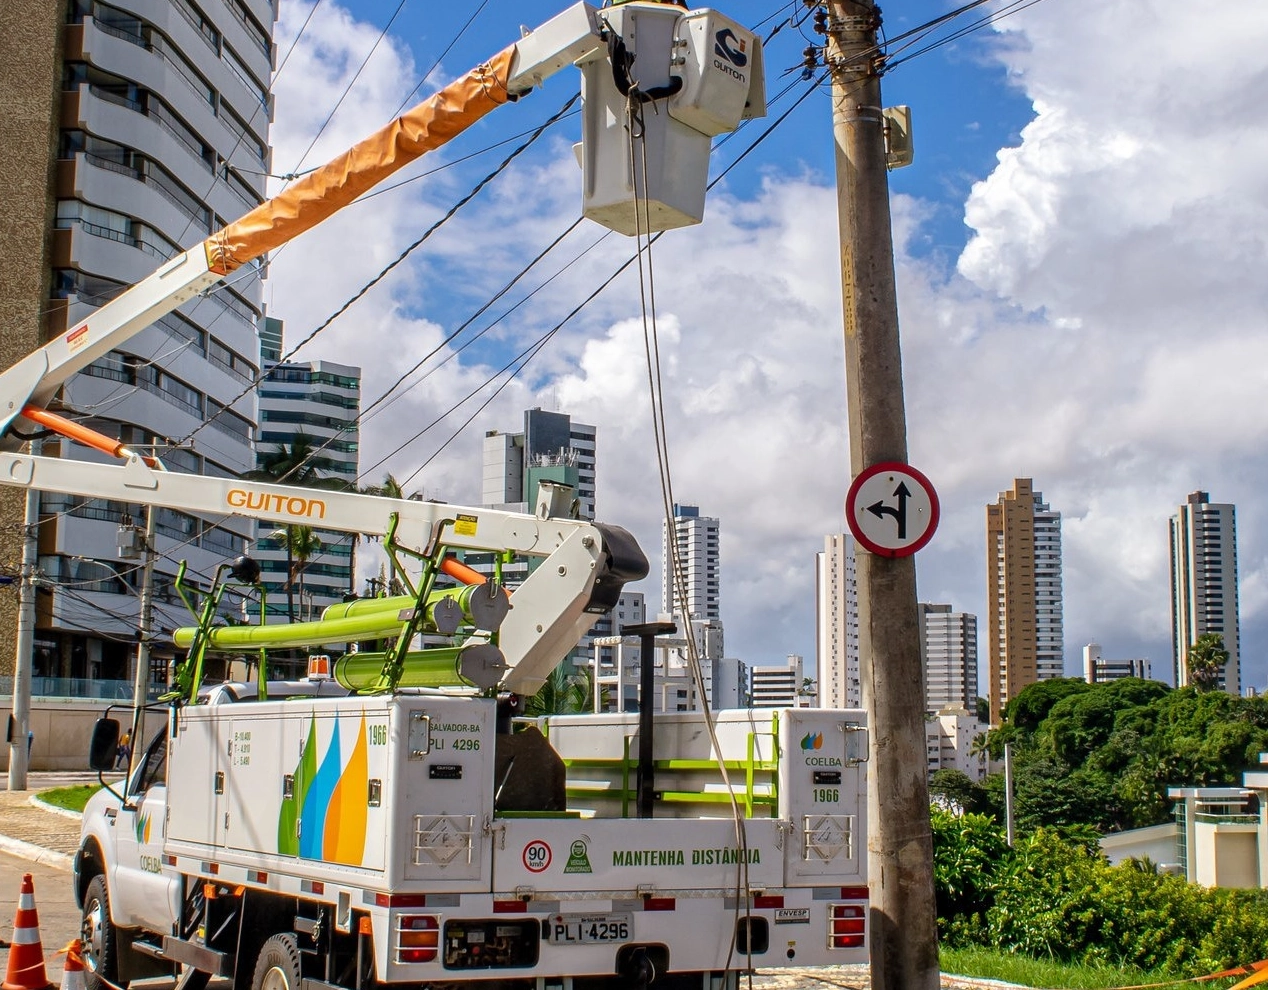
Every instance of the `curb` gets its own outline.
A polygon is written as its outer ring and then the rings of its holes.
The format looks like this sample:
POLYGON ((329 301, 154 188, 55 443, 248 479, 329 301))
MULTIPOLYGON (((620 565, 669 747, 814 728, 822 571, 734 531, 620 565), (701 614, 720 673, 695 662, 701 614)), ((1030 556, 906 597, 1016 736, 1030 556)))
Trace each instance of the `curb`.
POLYGON ((29 803, 43 811, 58 815, 67 818, 82 822, 82 814, 78 812, 74 812, 67 809, 58 807, 43 800, 36 794, 32 794, 28 799, 29 803))
POLYGON ((73 869, 73 857, 68 854, 58 852, 18 839, 0 835, 0 851, 37 863, 69 871, 73 869))

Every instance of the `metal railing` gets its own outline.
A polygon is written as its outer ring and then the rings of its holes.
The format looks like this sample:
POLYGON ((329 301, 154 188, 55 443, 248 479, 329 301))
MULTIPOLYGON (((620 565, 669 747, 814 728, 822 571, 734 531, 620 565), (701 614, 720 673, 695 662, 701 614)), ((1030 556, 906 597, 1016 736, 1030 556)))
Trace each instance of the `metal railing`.
MULTIPOLYGON (((31 697, 46 699, 87 699, 109 701, 131 701, 133 694, 133 683, 129 680, 48 677, 36 676, 31 678, 31 697)), ((13 696, 13 677, 0 677, 0 697, 13 696)), ((151 684, 148 688, 148 700, 153 701, 165 690, 166 686, 151 684)))

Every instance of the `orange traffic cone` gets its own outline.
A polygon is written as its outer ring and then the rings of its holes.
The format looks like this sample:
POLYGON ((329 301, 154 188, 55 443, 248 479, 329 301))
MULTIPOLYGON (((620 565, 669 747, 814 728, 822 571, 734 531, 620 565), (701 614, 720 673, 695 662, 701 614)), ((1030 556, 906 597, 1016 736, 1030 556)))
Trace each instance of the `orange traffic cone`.
POLYGON ((82 956, 82 941, 76 937, 58 954, 65 954, 66 958, 64 964, 60 990, 85 990, 84 964, 82 956))
POLYGON ((25 874, 22 882, 17 913, 14 922, 14 935, 9 953, 6 977, 1 990, 53 990, 45 969, 44 955, 40 937, 38 918, 34 898, 33 878, 31 874, 25 874))

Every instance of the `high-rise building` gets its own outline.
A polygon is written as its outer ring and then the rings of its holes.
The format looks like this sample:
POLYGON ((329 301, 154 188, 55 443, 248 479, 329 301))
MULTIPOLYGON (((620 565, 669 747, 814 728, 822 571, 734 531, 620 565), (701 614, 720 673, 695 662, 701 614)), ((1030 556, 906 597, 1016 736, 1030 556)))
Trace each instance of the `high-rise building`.
POLYGON ((539 481, 552 481, 571 485, 578 493, 580 518, 592 520, 595 516, 596 474, 596 428, 571 421, 570 415, 535 408, 524 412, 524 430, 520 433, 487 432, 484 439, 483 452, 482 505, 516 511, 532 511, 539 481))
POLYGON ((673 518, 664 521, 662 531, 662 599, 664 612, 674 617, 674 621, 681 623, 684 616, 693 620, 720 620, 720 524, 717 518, 700 515, 698 506, 673 504, 673 518), (675 549, 681 574, 675 578, 675 549))
POLYGON ((927 712, 936 712, 947 707, 956 707, 976 711, 978 658, 977 639, 977 617, 970 613, 954 612, 949 604, 918 603, 918 610, 927 712))
POLYGON ((783 666, 752 666, 749 671, 750 681, 749 695, 752 708, 798 707, 803 699, 801 694, 804 678, 803 671, 804 665, 802 656, 790 654, 783 666))
MULTIPOLYGON (((361 368, 324 361, 278 363, 268 367, 259 391, 260 434, 257 455, 259 467, 281 448, 292 450, 307 443, 314 453, 305 466, 322 479, 345 482, 350 489, 357 485, 361 368)), ((354 591, 355 542, 349 534, 313 528, 284 526, 279 522, 259 522, 252 555, 260 562, 268 603, 268 620, 286 619, 292 602, 296 619, 318 618, 323 607, 342 601, 344 595, 354 591), (300 537, 311 537, 304 561, 295 560, 298 540, 293 538, 298 529, 300 537)))
POLYGON ((998 724, 1004 705, 1027 686, 1040 680, 1064 676, 1061 544, 1061 518, 1033 488, 1031 479, 1017 478, 1011 491, 1001 492, 997 502, 987 506, 987 673, 991 723, 998 724))
MULTIPOLYGON (((0 222, 0 296, 5 328, 0 364, 6 365, 77 324, 117 293, 261 202, 271 165, 268 142, 275 5, 268 0, 176 0, 116 5, 96 0, 11 0, 3 10, 9 43, 0 71, 4 141, 0 142, 0 222)), ((192 300, 92 364, 66 384, 62 398, 68 414, 139 449, 156 444, 170 468, 230 477, 253 467, 254 381, 259 369, 260 267, 249 264, 229 282, 192 300), (192 442, 164 450, 168 441, 192 437, 192 442)), ((115 563, 120 520, 141 518, 138 507, 103 500, 45 496, 41 503, 40 568, 47 596, 41 594, 33 665, 36 675, 129 680, 137 625, 137 566, 115 563)), ((156 508, 156 626, 189 622, 170 592, 177 559, 188 559, 190 579, 203 582, 219 562, 240 552, 253 529, 246 520, 214 521, 156 508)), ((0 498, 1 531, 19 532, 21 493, 0 498)), ((45 445, 45 454, 88 456, 79 445, 64 441, 45 445)), ((12 598, 3 602, 0 635, 13 629, 12 598)), ((10 560, 19 556, 11 545, 0 548, 10 560)))
POLYGON ((816 554, 816 628, 817 632, 816 697, 818 706, 828 708, 857 708, 861 706, 861 684, 859 660, 859 623, 853 537, 847 534, 833 534, 825 537, 824 550, 816 554))
POLYGON ((1125 678, 1151 679, 1151 662, 1145 658, 1111 659, 1103 658, 1101 645, 1094 643, 1086 644, 1083 650, 1084 678, 1088 684, 1102 684, 1125 678))
POLYGON ((940 769, 957 769, 976 781, 981 781, 986 775, 986 753, 980 746, 981 737, 987 727, 978 722, 976 715, 962 707, 952 706, 938 711, 925 720, 927 767, 930 774, 940 769))
POLYGON ((1202 634, 1221 635, 1230 657, 1218 682, 1218 688, 1233 694, 1240 694, 1239 616, 1236 547, 1235 506, 1227 503, 1211 503, 1207 492, 1197 491, 1190 494, 1170 521, 1171 601, 1174 675, 1176 686, 1188 685, 1187 651, 1202 634))
MULTIPOLYGON (((595 427, 574 422, 568 414, 533 408, 524 412, 524 430, 519 433, 488 432, 484 437, 482 451, 482 506, 519 512, 534 512, 540 481, 570 485, 576 492, 578 518, 595 519, 597 431, 595 427)), ((619 633, 610 613, 599 618, 571 656, 575 665, 593 664, 592 642, 596 638, 609 638, 619 633)), ((523 582, 537 562, 522 558, 502 567, 502 582, 511 589, 523 582)), ((468 564, 482 573, 493 574, 495 554, 471 553, 463 556, 468 564)))

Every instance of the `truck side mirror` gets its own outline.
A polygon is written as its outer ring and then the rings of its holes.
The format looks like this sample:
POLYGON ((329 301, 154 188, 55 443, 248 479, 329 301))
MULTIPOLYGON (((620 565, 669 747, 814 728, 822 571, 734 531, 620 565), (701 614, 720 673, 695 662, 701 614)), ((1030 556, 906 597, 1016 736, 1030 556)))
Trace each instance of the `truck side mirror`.
POLYGON ((118 720, 104 717, 96 720, 90 742, 89 757, 89 765, 92 770, 103 772, 113 770, 116 762, 120 735, 120 724, 118 720))

